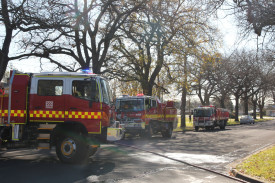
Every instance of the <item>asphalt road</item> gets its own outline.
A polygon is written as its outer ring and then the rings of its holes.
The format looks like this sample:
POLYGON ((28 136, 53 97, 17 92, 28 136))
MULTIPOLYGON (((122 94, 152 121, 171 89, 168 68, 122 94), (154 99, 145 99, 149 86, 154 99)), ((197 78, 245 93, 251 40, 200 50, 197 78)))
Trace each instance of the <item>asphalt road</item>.
MULTIPOLYGON (((123 183, 134 182, 148 182, 152 183, 167 182, 193 182, 197 183, 204 182, 239 182, 220 175, 187 165, 183 163, 162 157, 151 153, 114 144, 101 145, 102 147, 90 161, 83 165, 73 165, 63 164, 58 161, 54 149, 50 152, 45 150, 25 149, 20 149, 0 151, 0 183, 40 182, 67 182, 106 182, 110 183, 115 182, 123 183)), ((158 134, 151 139, 147 140, 136 137, 128 138, 119 142, 119 143, 133 146, 166 156, 175 159, 202 167, 221 173, 228 175, 232 163, 237 162, 248 155, 275 143, 275 121, 270 121, 251 125, 240 125, 227 127, 226 130, 221 131, 217 129, 211 132, 202 130, 198 132, 189 131, 184 133, 175 133, 171 139, 164 139, 158 134)))

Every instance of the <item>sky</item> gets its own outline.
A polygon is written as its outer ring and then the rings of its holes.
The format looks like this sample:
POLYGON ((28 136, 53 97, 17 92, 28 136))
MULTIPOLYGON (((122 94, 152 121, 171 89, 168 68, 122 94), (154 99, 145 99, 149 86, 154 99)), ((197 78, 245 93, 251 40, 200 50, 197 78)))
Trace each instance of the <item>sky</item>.
MULTIPOLYGON (((223 53, 228 55, 234 51, 234 49, 240 48, 246 46, 247 44, 251 46, 252 45, 256 43, 254 42, 248 41, 250 42, 244 41, 240 43, 237 42, 241 39, 238 35, 238 31, 239 31, 236 25, 236 21, 235 21, 233 16, 226 16, 226 12, 219 10, 217 14, 219 19, 213 21, 213 24, 217 26, 222 36, 223 42, 222 40, 222 45, 219 51, 223 53), (236 43, 238 43, 238 47, 237 48, 236 43)), ((9 64, 20 70, 24 72, 41 72, 40 62, 38 58, 31 58, 31 59, 19 61, 13 61, 9 64)), ((50 64, 43 64, 43 72, 50 71, 52 71, 55 66, 50 64)), ((11 52, 15 51, 16 53, 16 47, 14 47, 14 48, 11 52)), ((42 62, 45 63, 45 61, 42 62)))
MULTIPOLYGON (((235 46, 239 39, 238 34, 238 29, 236 25, 236 21, 235 21, 233 16, 226 16, 227 12, 223 11, 224 10, 219 10, 217 14, 218 18, 219 19, 213 20, 213 24, 218 27, 222 36, 223 42, 222 40, 222 45, 219 51, 224 54, 226 55, 230 55, 237 47, 235 46)), ((37 73, 41 72, 41 68, 40 61, 38 58, 31 58, 27 60, 17 61, 11 61, 9 65, 20 71, 28 73, 37 73)), ((55 67, 55 65, 51 64, 44 64, 47 62, 43 61, 43 68, 42 72, 52 72, 55 67)), ((177 94, 170 94, 169 98, 173 99, 180 100, 180 96, 177 94)), ((10 51, 15 52, 17 51, 15 46, 13 46, 13 50, 10 51)), ((250 43, 244 43, 244 42, 240 44, 252 44, 250 43)), ((240 47, 243 45, 239 46, 240 47)))
POLYGON ((250 49, 255 49, 256 51, 257 39, 257 35, 252 33, 250 36, 245 39, 242 37, 241 32, 242 30, 238 27, 237 26, 238 20, 236 20, 234 15, 227 15, 231 12, 229 12, 225 10, 219 10, 217 14, 219 18, 215 21, 217 26, 220 30, 223 36, 223 45, 220 50, 220 52, 224 53, 226 55, 231 54, 234 50, 239 49, 245 48, 250 49))
MULTIPOLYGON (((238 28, 236 24, 236 20, 234 19, 233 15, 229 16, 226 16, 228 12, 223 10, 219 10, 217 14, 218 19, 214 20, 212 23, 216 26, 217 26, 220 31, 223 40, 221 41, 222 43, 221 47, 219 50, 222 54, 227 56, 231 54, 235 49, 239 49, 243 47, 247 47, 248 44, 250 48, 251 47, 255 46, 255 41, 243 41, 240 43, 238 42, 240 39, 238 32, 238 28)), ((47 64, 44 60, 43 63, 43 70, 41 70, 40 60, 37 58, 31 58, 27 60, 17 61, 11 61, 9 65, 20 71, 28 73, 38 73, 42 71, 43 72, 52 72, 55 67, 55 65, 51 64, 47 64)), ((169 95, 165 97, 176 100, 180 100, 180 94, 176 93, 172 93, 169 95)), ((10 51, 12 52, 16 52, 17 50, 15 46, 12 47, 14 48, 10 51)))
MULTIPOLYGON (((223 43, 221 49, 220 47, 220 52, 224 53, 225 54, 230 54, 236 48, 235 43, 239 40, 238 35, 238 29, 235 24, 235 22, 233 16, 226 16, 226 12, 222 11, 224 10, 219 10, 217 16, 218 14, 219 19, 213 21, 213 24, 217 26, 220 31, 222 35, 223 40, 222 43, 223 43)), ((9 65, 16 68, 17 69, 24 72, 29 72, 34 73, 41 72, 40 62, 38 58, 31 58, 31 59, 19 61, 11 61, 9 65)), ((52 71, 55 67, 54 65, 50 64, 43 64, 43 72, 50 71, 52 71)), ((16 46, 13 46, 13 48, 10 52, 15 52, 17 51, 16 46)), ((45 63, 45 61, 42 62, 45 63)))

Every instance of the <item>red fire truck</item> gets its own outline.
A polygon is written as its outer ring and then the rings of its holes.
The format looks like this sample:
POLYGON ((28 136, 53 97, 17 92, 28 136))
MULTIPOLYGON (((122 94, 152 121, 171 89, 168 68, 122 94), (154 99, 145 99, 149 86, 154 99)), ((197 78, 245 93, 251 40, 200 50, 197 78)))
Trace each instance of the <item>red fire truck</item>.
POLYGON ((195 109, 194 108, 193 119, 193 125, 196 131, 198 131, 199 128, 204 128, 207 130, 212 130, 217 126, 221 127, 219 128, 221 129, 225 129, 225 127, 229 118, 229 113, 226 109, 220 108, 216 108, 215 106, 209 105, 211 106, 202 106, 195 109))
POLYGON ((170 101, 166 103, 162 103, 156 98, 150 96, 146 96, 142 94, 135 96, 123 96, 116 99, 116 120, 120 121, 124 126, 125 130, 125 134, 127 133, 135 135, 139 134, 140 136, 145 137, 150 137, 154 134, 161 132, 162 136, 169 138, 172 136, 173 128, 175 128, 177 124, 177 110, 174 106, 174 102, 170 101))
POLYGON ((49 149, 55 145, 57 156, 62 162, 69 163, 82 162, 90 156, 95 153, 101 142, 108 140, 117 140, 122 136, 123 130, 120 128, 116 128, 118 124, 114 120, 114 109, 111 108, 112 102, 112 98, 110 89, 107 80, 100 76, 92 74, 78 73, 50 73, 28 74, 12 71, 9 83, 9 87, 4 89, 0 94, 0 146, 13 147, 19 146, 36 147, 39 149, 49 149))

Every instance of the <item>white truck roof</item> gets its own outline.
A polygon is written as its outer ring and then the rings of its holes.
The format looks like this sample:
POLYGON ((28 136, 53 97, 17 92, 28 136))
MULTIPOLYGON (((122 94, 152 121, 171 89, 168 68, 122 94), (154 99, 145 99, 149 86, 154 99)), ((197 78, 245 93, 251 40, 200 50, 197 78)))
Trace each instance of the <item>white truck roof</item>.
POLYGON ((95 76, 99 76, 96 74, 89 74, 77 72, 44 72, 40 73, 34 73, 33 75, 34 77, 45 76, 82 76, 86 77, 95 76))

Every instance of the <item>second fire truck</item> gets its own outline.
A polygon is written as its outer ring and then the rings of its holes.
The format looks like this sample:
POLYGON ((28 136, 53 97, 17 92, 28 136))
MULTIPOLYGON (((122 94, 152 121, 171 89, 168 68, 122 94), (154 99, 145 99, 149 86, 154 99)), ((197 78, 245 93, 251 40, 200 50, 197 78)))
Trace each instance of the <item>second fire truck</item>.
POLYGON ((117 120, 124 124, 125 132, 126 133, 137 135, 137 134, 143 137, 150 137, 154 134, 160 132, 163 137, 171 138, 173 130, 177 124, 177 110, 174 106, 174 101, 169 101, 165 103, 161 103, 159 99, 150 96, 146 96, 142 94, 140 94, 136 96, 129 96, 125 95, 116 99, 116 120, 117 120))
POLYGON ((207 130, 212 130, 217 126, 221 127, 219 128, 221 129, 225 129, 227 122, 229 118, 229 113, 226 109, 220 108, 216 108, 215 106, 209 105, 211 106, 202 106, 194 109, 193 118, 193 125, 196 131, 200 130, 198 129, 200 128, 204 128, 207 130))

